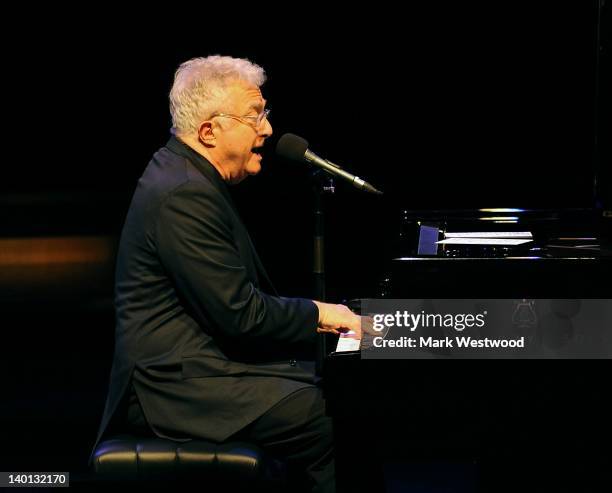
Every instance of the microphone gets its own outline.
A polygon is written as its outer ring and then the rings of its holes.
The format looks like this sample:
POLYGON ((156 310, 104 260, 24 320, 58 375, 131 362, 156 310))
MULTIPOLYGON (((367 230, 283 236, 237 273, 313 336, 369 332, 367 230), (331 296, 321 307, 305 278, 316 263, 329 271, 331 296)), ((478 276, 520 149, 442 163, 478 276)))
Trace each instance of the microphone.
POLYGON ((279 140, 276 147, 276 154, 284 158, 297 161, 305 161, 318 167, 333 175, 338 176, 350 182, 357 188, 364 191, 381 195, 383 193, 370 184, 359 177, 345 171, 339 166, 327 160, 321 158, 308 149, 308 142, 304 139, 296 135, 289 133, 285 133, 279 140))

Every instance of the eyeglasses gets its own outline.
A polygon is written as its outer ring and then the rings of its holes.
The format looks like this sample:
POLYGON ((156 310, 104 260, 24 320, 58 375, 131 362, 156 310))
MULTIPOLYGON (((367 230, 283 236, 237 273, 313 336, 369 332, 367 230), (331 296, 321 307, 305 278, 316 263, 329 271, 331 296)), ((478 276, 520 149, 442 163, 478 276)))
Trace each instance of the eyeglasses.
POLYGON ((214 114, 209 118, 211 119, 215 117, 222 117, 231 118, 248 125, 252 127, 256 130, 258 130, 264 121, 267 120, 271 110, 270 109, 266 109, 257 116, 239 116, 230 114, 222 113, 218 113, 214 114))

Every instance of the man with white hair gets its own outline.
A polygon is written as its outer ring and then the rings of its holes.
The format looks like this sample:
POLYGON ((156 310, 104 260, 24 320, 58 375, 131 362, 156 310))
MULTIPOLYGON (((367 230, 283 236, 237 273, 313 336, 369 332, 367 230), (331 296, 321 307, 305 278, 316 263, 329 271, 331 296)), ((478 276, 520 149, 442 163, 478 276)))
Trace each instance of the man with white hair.
POLYGON ((117 261, 115 301, 116 311, 116 344, 108 398, 98 440, 112 423, 128 423, 128 429, 148 431, 174 440, 205 439, 221 442, 233 437, 253 441, 274 455, 285 458, 291 470, 307 472, 316 491, 334 491, 333 455, 330 420, 324 414, 322 397, 311 370, 298 362, 299 356, 313 349, 317 332, 360 331, 360 318, 344 306, 303 299, 279 297, 271 284, 227 190, 227 184, 234 184, 261 171, 261 146, 273 134, 261 88, 266 76, 262 68, 247 60, 218 56, 188 60, 178 68, 170 95, 173 137, 154 155, 139 181, 122 232, 117 261))

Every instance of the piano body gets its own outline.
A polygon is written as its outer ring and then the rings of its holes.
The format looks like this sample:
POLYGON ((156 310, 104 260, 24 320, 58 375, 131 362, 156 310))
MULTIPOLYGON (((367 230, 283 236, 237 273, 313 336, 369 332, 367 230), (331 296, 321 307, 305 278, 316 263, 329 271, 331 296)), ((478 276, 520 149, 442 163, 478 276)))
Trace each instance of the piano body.
MULTIPOLYGON (((463 465, 478 491, 504 491, 511 486, 522 491, 540 483, 547 492, 552 480, 567 487, 568 481, 597 481, 610 470, 612 429, 611 360, 495 360, 454 359, 384 360, 362 359, 359 351, 333 352, 326 359, 324 370, 328 414, 333 418, 336 439, 338 491, 380 491, 383 476, 390 491, 392 485, 411 484, 409 476, 424 463, 463 465), (602 457, 601 444, 609 445, 602 457)), ((471 211, 403 211, 396 253, 388 263, 377 293, 377 298, 404 299, 457 298, 462 299, 611 298, 612 254, 600 245, 602 224, 596 210, 539 211, 508 209, 471 211), (438 241, 456 232, 477 232, 495 234, 530 232, 533 240, 517 245, 467 245, 445 244, 423 245, 432 229, 438 228, 438 241)))

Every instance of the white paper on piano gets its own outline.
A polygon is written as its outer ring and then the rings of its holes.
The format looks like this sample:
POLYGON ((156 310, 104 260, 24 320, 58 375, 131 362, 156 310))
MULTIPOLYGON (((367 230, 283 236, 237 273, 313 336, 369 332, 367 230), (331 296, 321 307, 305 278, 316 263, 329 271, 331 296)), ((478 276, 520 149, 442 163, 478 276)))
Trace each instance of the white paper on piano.
POLYGON ((445 232, 445 238, 527 238, 532 239, 532 233, 527 231, 525 232, 445 232))
POLYGON ((435 242, 438 244, 448 244, 471 245, 505 245, 512 246, 524 244, 533 241, 530 239, 521 239, 499 238, 450 238, 448 239, 442 240, 435 242))
MULTIPOLYGON (((360 344, 361 340, 356 338, 345 335, 341 335, 338 340, 336 351, 337 352, 358 351, 360 348, 360 344)), ((352 331, 346 334, 355 334, 352 331)))

